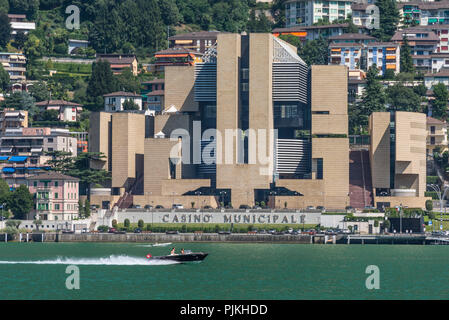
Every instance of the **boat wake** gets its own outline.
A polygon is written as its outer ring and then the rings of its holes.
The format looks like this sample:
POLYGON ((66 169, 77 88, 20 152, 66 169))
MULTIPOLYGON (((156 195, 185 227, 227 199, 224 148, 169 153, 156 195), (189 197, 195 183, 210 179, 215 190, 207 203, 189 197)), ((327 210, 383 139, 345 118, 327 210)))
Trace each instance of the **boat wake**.
POLYGON ((127 265, 131 266, 138 265, 168 265, 175 264, 179 263, 175 261, 159 260, 149 260, 146 258, 132 257, 124 255, 112 255, 108 257, 88 258, 62 257, 58 257, 54 259, 50 260, 22 261, 1 261, 0 259, 0 264, 31 264, 52 265, 56 265, 60 264, 65 265, 127 265))
POLYGON ((140 247, 163 247, 171 245, 173 243, 153 243, 155 244, 143 245, 137 245, 140 247))

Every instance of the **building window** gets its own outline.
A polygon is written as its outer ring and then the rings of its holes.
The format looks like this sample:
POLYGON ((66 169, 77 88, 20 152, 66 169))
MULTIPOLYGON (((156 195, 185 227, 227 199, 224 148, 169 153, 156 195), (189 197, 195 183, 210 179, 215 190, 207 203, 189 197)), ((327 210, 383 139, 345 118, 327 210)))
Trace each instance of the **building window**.
POLYGON ((55 199, 58 199, 58 193, 55 193, 54 196, 55 199))
POLYGON ((55 181, 54 184, 55 187, 58 187, 58 181, 55 181))

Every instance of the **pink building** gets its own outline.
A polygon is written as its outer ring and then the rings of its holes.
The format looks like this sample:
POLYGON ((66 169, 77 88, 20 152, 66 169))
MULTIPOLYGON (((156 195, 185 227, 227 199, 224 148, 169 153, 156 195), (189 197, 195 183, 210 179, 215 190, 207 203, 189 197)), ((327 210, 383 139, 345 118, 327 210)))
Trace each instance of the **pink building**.
POLYGON ((54 172, 49 172, 30 177, 28 180, 28 187, 31 193, 35 195, 35 207, 31 214, 31 219, 35 219, 37 214, 39 219, 46 220, 71 220, 78 217, 79 183, 79 179, 69 176, 54 172))

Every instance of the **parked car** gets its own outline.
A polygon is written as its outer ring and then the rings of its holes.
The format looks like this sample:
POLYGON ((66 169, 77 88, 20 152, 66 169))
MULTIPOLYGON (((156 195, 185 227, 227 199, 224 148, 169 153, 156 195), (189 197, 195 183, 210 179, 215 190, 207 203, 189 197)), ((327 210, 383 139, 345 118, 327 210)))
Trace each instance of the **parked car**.
POLYGON ((154 208, 159 209, 164 209, 164 206, 160 205, 156 205, 156 207, 154 208))
POLYGON ((219 231, 218 234, 223 235, 228 235, 232 233, 229 231, 219 231))
POLYGON ((140 228, 136 228, 134 231, 134 233, 142 233, 142 230, 140 228))
POLYGON ((207 205, 202 208, 204 209, 213 209, 211 206, 207 205))
POLYGON ((148 204, 144 206, 144 209, 153 209, 153 206, 152 205, 148 205, 148 204))
POLYGON ((176 230, 170 230, 165 232, 167 233, 165 234, 178 234, 180 233, 176 230))
POLYGON ((326 212, 326 210, 324 206, 317 206, 316 209, 322 211, 322 212, 326 212))
POLYGON ((305 209, 310 210, 315 210, 315 207, 313 206, 307 206, 307 208, 305 209))
POLYGON ((250 206, 246 205, 241 205, 240 204, 239 209, 250 209, 250 206))
POLYGON ((109 228, 109 231, 107 232, 111 233, 115 233, 117 230, 114 228, 109 228))
POLYGON ((173 204, 172 207, 172 209, 184 209, 183 205, 181 204, 173 204))
POLYGON ((137 209, 141 209, 141 206, 139 205, 133 205, 133 208, 137 209))
POLYGON ((253 206, 253 209, 260 210, 263 208, 259 206, 253 206))

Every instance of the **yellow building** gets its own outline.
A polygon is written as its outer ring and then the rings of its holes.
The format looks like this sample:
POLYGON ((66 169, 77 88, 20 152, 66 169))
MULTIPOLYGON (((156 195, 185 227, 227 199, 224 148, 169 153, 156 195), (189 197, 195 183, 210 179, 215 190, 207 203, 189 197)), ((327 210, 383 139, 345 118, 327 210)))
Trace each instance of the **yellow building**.
POLYGON ((426 125, 427 133, 427 140, 426 154, 431 156, 436 148, 438 148, 440 153, 448 151, 447 125, 447 123, 432 117, 427 117, 426 125))

